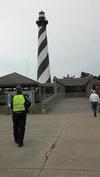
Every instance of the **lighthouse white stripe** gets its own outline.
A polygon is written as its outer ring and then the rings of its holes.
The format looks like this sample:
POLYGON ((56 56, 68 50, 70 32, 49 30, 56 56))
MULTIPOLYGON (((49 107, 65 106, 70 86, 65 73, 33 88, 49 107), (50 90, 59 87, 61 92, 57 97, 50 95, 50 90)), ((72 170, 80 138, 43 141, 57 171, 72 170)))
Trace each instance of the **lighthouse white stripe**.
POLYGON ((40 65, 46 57, 48 53, 47 54, 48 50, 47 45, 42 51, 38 57, 38 66, 40 66, 40 65))
POLYGON ((45 82, 49 79, 50 75, 50 68, 49 65, 39 78, 38 81, 38 82, 45 83, 47 83, 45 82))
POLYGON ((38 42, 38 46, 40 46, 40 45, 46 37, 46 31, 44 31, 39 38, 38 42))
POLYGON ((39 32, 40 31, 42 27, 43 26, 39 26, 38 30, 39 28, 39 32))

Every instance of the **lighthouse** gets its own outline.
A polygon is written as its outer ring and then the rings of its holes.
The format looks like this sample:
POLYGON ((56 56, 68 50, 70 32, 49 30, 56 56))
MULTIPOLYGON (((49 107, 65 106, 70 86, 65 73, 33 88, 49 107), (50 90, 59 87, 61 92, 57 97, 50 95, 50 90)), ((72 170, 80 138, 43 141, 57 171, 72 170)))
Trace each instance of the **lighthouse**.
POLYGON ((45 14, 42 10, 40 13, 39 11, 39 17, 37 21, 36 22, 37 26, 38 24, 38 57, 37 61, 38 59, 37 66, 38 64, 37 68, 38 66, 37 71, 37 81, 41 83, 51 83, 50 67, 49 63, 49 59, 48 48, 47 39, 46 26, 48 23, 48 22, 45 18, 45 14))

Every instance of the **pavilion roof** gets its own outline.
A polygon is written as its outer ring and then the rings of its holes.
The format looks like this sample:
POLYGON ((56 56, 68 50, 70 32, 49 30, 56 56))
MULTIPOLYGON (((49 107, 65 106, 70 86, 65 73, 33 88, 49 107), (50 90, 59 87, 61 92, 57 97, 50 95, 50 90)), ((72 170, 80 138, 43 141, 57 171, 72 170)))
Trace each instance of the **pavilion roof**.
POLYGON ((11 73, 7 75, 0 77, 0 88, 7 88, 12 87, 10 88, 15 87, 18 85, 25 86, 23 87, 27 86, 25 87, 30 86, 28 87, 34 86, 38 86, 39 84, 39 83, 27 77, 22 75, 15 72, 11 73))

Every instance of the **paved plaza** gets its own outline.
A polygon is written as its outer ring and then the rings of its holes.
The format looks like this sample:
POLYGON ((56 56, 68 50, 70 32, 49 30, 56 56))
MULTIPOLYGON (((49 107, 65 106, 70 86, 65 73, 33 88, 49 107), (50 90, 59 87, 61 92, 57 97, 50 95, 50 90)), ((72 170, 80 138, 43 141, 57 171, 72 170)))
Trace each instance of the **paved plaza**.
POLYGON ((24 146, 19 149, 13 140, 12 129, 12 124, 11 115, 6 116, 4 115, 0 115, 0 177, 100 177, 100 113, 97 114, 97 117, 93 117, 89 103, 87 98, 74 98, 69 99, 66 98, 59 102, 53 109, 50 113, 38 115, 32 114, 34 115, 28 115, 27 121, 25 138, 24 142, 24 146))

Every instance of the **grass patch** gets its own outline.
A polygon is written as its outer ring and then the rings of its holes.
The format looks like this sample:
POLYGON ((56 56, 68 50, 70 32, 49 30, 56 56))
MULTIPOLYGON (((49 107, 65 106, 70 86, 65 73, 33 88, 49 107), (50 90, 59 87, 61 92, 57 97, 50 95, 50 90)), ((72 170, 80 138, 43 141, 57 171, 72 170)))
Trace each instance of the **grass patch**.
MULTIPOLYGON (((29 112, 29 114, 41 114, 42 104, 40 103, 36 103, 34 108, 30 107, 29 112)), ((0 115, 7 115, 12 114, 12 109, 4 105, 0 105, 0 115)))
POLYGON ((29 111, 30 114, 41 114, 42 106, 42 104, 40 103, 36 103, 34 108, 31 107, 29 111))
POLYGON ((0 115, 5 115, 12 114, 12 112, 11 108, 8 107, 4 105, 0 105, 0 115))

